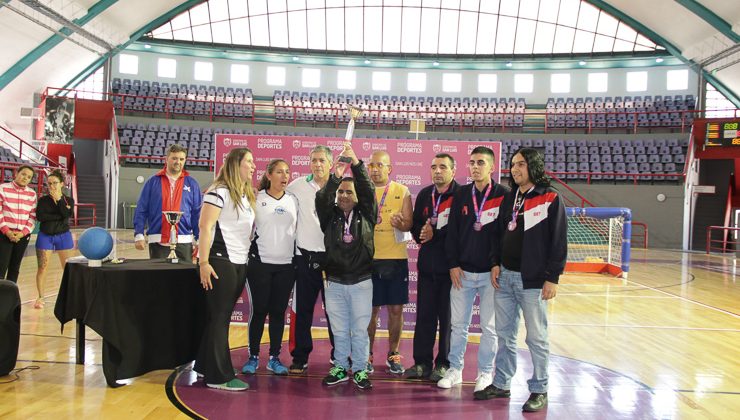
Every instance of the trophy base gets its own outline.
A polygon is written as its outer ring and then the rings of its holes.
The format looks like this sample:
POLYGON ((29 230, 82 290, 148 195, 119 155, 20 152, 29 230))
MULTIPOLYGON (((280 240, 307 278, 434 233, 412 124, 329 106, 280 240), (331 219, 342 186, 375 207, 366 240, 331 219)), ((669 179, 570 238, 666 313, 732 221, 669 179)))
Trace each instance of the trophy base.
POLYGON ((95 260, 91 259, 89 260, 88 261, 88 267, 101 267, 102 265, 102 260, 95 260))
POLYGON ((177 258, 172 258, 167 260, 169 261, 169 262, 173 264, 177 264, 179 263, 179 259, 177 258))

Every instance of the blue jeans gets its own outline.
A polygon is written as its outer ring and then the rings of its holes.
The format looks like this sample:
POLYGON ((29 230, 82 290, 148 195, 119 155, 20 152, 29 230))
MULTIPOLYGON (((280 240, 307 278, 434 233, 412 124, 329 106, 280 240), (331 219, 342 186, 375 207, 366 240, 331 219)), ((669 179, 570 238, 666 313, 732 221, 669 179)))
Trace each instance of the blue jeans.
POLYGON ((350 355, 352 360, 352 372, 358 372, 366 368, 369 352, 369 338, 367 330, 371 316, 372 308, 373 282, 369 279, 353 285, 344 285, 336 282, 328 281, 325 287, 326 308, 331 324, 334 337, 334 354, 337 364, 348 370, 350 369, 349 361, 350 355))
POLYGON ((478 353, 478 373, 493 373, 493 363, 496 352, 497 340, 495 326, 494 297, 495 291, 490 279, 490 272, 480 273, 463 272, 462 288, 458 290, 453 286, 450 292, 451 324, 452 329, 449 358, 451 368, 462 370, 464 366, 464 356, 468 340, 468 330, 471 322, 474 300, 477 293, 480 297, 480 319, 481 335, 478 353))
POLYGON ((529 349, 534 367, 532 377, 528 380, 529 390, 533 393, 543 393, 548 391, 548 378, 549 346, 547 326, 547 302, 541 298, 542 289, 523 289, 521 273, 508 270, 501 267, 499 282, 500 286, 495 296, 496 320, 495 324, 499 340, 499 346, 496 358, 496 370, 493 383, 496 387, 508 390, 511 386, 511 379, 515 374, 517 366, 517 337, 519 322, 520 308, 524 316, 526 331, 526 343, 529 349))

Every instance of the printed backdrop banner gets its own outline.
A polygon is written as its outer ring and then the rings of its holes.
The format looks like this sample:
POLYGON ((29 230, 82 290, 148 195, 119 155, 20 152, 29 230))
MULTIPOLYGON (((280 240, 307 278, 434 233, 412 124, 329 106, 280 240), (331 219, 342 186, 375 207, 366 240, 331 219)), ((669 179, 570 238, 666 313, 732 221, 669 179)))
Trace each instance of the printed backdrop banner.
MULTIPOLYGON (((424 187, 431 184, 430 164, 437 153, 447 153, 455 158, 456 166, 456 180, 462 184, 471 182, 467 165, 470 153, 476 146, 487 146, 494 151, 496 159, 493 179, 498 183, 500 179, 500 169, 499 165, 501 146, 500 142, 390 139, 367 139, 357 138, 352 140, 352 146, 359 159, 367 163, 374 151, 382 150, 387 152, 390 156, 392 168, 390 179, 403 184, 409 188, 414 203, 418 192, 424 187)), ((283 159, 290 164, 291 180, 310 174, 310 150, 319 145, 326 145, 333 151, 335 158, 343 149, 344 139, 296 136, 215 134, 215 172, 217 173, 230 150, 241 147, 248 147, 252 152, 257 167, 254 180, 255 186, 263 174, 270 160, 277 158, 283 159)), ((404 330, 413 331, 415 325, 417 272, 416 265, 419 246, 411 240, 408 244, 409 262, 409 304, 404 306, 404 330)), ((249 322, 249 302, 245 290, 237 302, 232 317, 232 322, 249 322)), ((313 326, 326 327, 326 319, 323 308, 323 303, 319 299, 314 315, 313 326)), ((480 332, 478 299, 476 298, 470 332, 480 332)), ((387 312, 382 309, 377 323, 380 329, 387 329, 387 312)))

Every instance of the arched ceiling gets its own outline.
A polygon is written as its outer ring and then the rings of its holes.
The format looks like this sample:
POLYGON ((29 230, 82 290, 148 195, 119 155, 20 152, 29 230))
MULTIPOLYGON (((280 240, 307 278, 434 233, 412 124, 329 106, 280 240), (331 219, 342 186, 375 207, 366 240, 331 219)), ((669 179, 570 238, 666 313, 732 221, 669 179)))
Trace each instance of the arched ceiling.
MULTIPOLYGON (((179 1, 175 0, 0 0, 0 36, 5 39, 0 64, 0 100, 5 106, 0 109, 0 122, 22 136, 30 132, 30 120, 19 119, 20 108, 33 106, 33 95, 48 87, 63 87, 85 75, 132 42, 153 31, 193 7, 207 8, 204 0, 179 1)), ((575 1, 587 13, 600 10, 619 24, 633 29, 647 38, 634 37, 632 50, 655 50, 655 44, 683 60, 704 76, 737 104, 740 90, 740 10, 735 1, 721 0, 583 0, 546 0, 562 4, 565 9, 575 1)), ((285 0, 285 18, 290 10, 310 10, 341 7, 344 16, 347 6, 366 5, 368 10, 379 5, 417 7, 420 17, 427 8, 437 8, 449 18, 457 9, 458 22, 471 18, 476 5, 488 14, 487 20, 495 13, 492 3, 499 6, 496 16, 511 17, 516 9, 516 16, 529 18, 535 26, 547 23, 567 27, 574 17, 557 18, 537 15, 527 9, 541 2, 536 0, 338 0, 285 0)), ((474 48, 466 41, 472 32, 467 24, 457 23, 454 43, 439 40, 448 25, 437 33, 436 51, 431 47, 415 51, 418 56, 441 54, 487 54, 486 60, 492 59, 489 45, 477 41, 482 30, 476 29, 474 48)), ((364 37, 370 39, 375 35, 389 39, 387 45, 398 45, 399 53, 404 48, 400 37, 396 42, 396 32, 383 35, 376 30, 362 33, 362 43, 345 35, 351 31, 342 21, 344 36, 340 51, 358 51, 358 44, 369 53, 394 53, 390 48, 387 52, 372 39, 366 49, 364 37)), ((594 39, 604 33, 597 27, 580 28, 576 17, 572 38, 585 51, 587 42, 576 41, 576 32, 591 32, 594 39)), ((267 10, 267 0, 229 0, 259 10, 267 10)), ((516 39, 510 53, 508 43, 497 52, 494 37, 493 54, 516 54, 516 39)), ((530 58, 537 40, 521 30, 518 41, 532 39, 532 52, 521 51, 530 58)), ((265 44, 263 36, 259 35, 247 43, 269 49, 273 43, 265 44)), ((620 42, 623 47, 611 49, 618 54, 627 47, 615 32, 613 46, 620 42)), ((334 50, 336 43, 315 50, 334 50)), ((290 41, 281 41, 280 48, 291 47, 290 41)), ((311 50, 308 37, 303 51, 311 50)), ((486 33, 493 36, 499 33, 488 28, 486 33)), ((592 51, 596 50, 596 41, 591 41, 592 51)), ((583 53, 574 48, 574 55, 583 53)), ((167 32, 160 29, 159 36, 167 32)))

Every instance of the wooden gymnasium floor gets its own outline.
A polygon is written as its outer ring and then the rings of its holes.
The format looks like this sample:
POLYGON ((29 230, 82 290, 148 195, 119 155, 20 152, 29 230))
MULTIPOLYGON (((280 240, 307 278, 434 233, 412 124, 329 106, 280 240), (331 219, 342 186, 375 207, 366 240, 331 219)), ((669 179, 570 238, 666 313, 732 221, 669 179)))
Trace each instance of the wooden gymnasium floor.
MULTIPOLYGON (((651 388, 653 411, 663 418, 697 418, 718 419, 734 417, 740 410, 740 288, 737 280, 737 263, 734 258, 670 251, 632 250, 632 269, 628 281, 597 275, 567 275, 562 278, 557 297, 549 308, 551 353, 611 370, 651 388)), ((19 283, 23 302, 19 358, 16 368, 28 368, 15 375, 0 377, 0 418, 118 418, 137 419, 188 418, 168 400, 164 384, 172 371, 156 371, 131 380, 130 385, 117 389, 107 388, 102 372, 100 338, 88 329, 85 366, 74 365, 74 327, 71 322, 60 336, 60 326, 52 314, 61 272, 57 260, 53 258, 48 277, 47 305, 43 310, 34 310, 36 258, 31 243, 29 255, 24 259, 19 283)), ((118 255, 130 258, 145 258, 145 252, 134 250, 131 230, 117 232, 118 255)), ((583 405, 597 383, 585 376, 573 392, 584 393, 578 399, 583 405)), ((246 345, 245 327, 233 327, 231 334, 233 348, 246 345)), ((411 354, 406 356, 405 365, 412 364, 411 354)), ((524 348, 523 333, 518 346, 524 348)))

